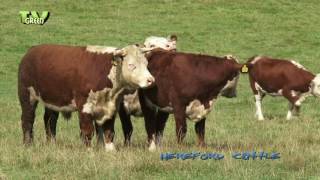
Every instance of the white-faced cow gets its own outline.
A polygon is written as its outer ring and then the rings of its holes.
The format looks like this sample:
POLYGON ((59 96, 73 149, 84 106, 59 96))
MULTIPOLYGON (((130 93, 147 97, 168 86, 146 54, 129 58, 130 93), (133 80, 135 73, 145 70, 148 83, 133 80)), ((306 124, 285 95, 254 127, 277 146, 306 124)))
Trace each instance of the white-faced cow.
POLYGON ((148 48, 160 48, 166 50, 176 50, 177 36, 175 35, 171 35, 167 38, 154 36, 147 37, 144 43, 144 46, 148 48))
POLYGON ((307 70, 300 64, 294 61, 284 60, 267 57, 257 56, 249 59, 247 63, 251 88, 253 92, 255 97, 256 109, 256 115, 259 120, 264 120, 264 117, 262 113, 261 104, 263 97, 267 94, 273 96, 282 96, 286 98, 289 102, 289 110, 286 117, 289 121, 293 115, 298 115, 301 104, 305 99, 308 96, 314 95, 320 97, 320 74, 316 75, 313 74, 307 70))
MULTIPOLYGON (((119 110, 119 114, 124 134, 125 139, 125 143, 126 145, 130 144, 130 140, 133 129, 132 123, 130 117, 130 115, 141 117, 142 116, 142 112, 138 96, 138 91, 133 91, 135 92, 128 93, 124 95, 123 100, 120 104, 119 110)), ((160 48, 164 50, 171 51, 176 51, 177 36, 175 35, 171 35, 167 38, 155 36, 153 36, 147 37, 143 43, 145 48, 154 49, 160 48)), ((107 48, 103 48, 104 50, 105 51, 112 50, 112 46, 107 48)))
POLYGON ((120 49, 114 49, 111 53, 101 52, 100 48, 95 46, 81 47, 54 45, 40 45, 31 48, 23 58, 19 67, 18 84, 18 93, 22 111, 21 122, 22 120, 23 140, 25 144, 31 143, 33 139, 33 128, 36 106, 39 101, 45 104, 45 111, 44 118, 46 133, 48 139, 54 139, 56 132, 56 124, 59 111, 65 116, 70 117, 70 112, 77 111, 79 115, 81 134, 82 139, 87 146, 90 146, 94 130, 94 123, 100 126, 103 131, 106 149, 114 149, 113 141, 114 131, 114 116, 117 109, 117 104, 124 90, 129 89, 145 88, 153 84, 154 78, 147 69, 148 62, 145 57, 144 50, 133 45, 120 49))
POLYGON ((154 150, 160 142, 169 113, 173 113, 175 118, 176 126, 176 132, 178 143, 181 143, 185 136, 187 129, 186 119, 189 119, 195 123, 195 130, 197 134, 200 146, 204 146, 205 122, 206 116, 212 108, 214 102, 229 81, 237 79, 242 65, 237 63, 236 59, 232 57, 219 57, 186 53, 167 51, 157 49, 152 51, 147 57, 149 62, 148 67, 151 73, 155 78, 155 85, 148 89, 139 89, 138 93, 147 131, 149 144, 149 150, 154 150))
MULTIPOLYGON (((177 36, 175 35, 171 35, 167 38, 154 36, 147 37, 144 42, 143 44, 144 48, 150 49, 150 50, 154 49, 159 48, 166 50, 175 51, 176 49, 177 36)), ((92 49, 97 52, 102 53, 111 53, 117 49, 118 49, 117 47, 109 46, 91 46, 88 48, 92 49)))

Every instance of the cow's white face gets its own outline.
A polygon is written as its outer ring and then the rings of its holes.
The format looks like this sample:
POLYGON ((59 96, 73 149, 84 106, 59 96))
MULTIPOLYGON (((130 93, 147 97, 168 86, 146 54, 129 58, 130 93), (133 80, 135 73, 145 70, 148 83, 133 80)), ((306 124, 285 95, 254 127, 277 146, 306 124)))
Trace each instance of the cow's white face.
POLYGON ((122 63, 121 72, 125 84, 128 84, 130 87, 135 88, 145 88, 150 86, 154 83, 155 79, 154 78, 150 73, 147 68, 148 62, 142 49, 134 45, 132 45, 124 48, 118 51, 118 53, 116 50, 114 54, 116 57, 120 55, 122 59, 122 63))
POLYGON ((315 78, 312 80, 311 84, 311 88, 312 94, 318 97, 320 97, 320 74, 317 74, 315 78))
POLYGON ((144 46, 148 48, 161 48, 165 50, 176 50, 176 38, 168 38, 152 36, 145 39, 144 46))

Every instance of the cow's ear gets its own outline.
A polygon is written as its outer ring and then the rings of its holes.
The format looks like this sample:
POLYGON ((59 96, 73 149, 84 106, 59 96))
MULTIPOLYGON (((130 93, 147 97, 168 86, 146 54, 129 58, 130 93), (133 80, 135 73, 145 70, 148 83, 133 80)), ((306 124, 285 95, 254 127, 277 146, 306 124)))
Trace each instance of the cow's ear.
POLYGON ((149 48, 143 47, 145 48, 141 48, 139 49, 143 52, 141 53, 147 53, 151 52, 154 48, 149 48))
POLYGON ((120 65, 120 63, 123 59, 123 57, 119 56, 113 56, 112 60, 112 64, 113 66, 117 66, 119 63, 120 65))
POLYGON ((173 35, 170 35, 168 39, 172 41, 177 41, 177 36, 175 34, 171 34, 173 35))
POLYGON ((113 55, 115 56, 119 56, 123 57, 126 56, 127 53, 126 52, 124 49, 116 49, 113 51, 113 55))
POLYGON ((124 49, 115 49, 113 52, 112 65, 116 66, 122 61, 124 56, 126 56, 127 53, 126 53, 124 49))
POLYGON ((146 46, 144 44, 140 44, 136 43, 135 46, 139 48, 144 48, 146 46))

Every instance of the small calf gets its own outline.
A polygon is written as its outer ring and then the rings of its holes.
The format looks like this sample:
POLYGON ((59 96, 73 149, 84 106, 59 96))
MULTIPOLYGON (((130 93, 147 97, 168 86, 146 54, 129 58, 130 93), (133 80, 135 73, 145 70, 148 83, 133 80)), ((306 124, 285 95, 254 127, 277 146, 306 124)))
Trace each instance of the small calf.
POLYGON ((255 97, 256 111, 256 115, 259 120, 264 120, 261 107, 261 102, 263 98, 266 94, 273 96, 284 96, 289 102, 289 110, 287 114, 287 120, 291 119, 293 115, 299 115, 299 109, 301 105, 305 98, 312 95, 319 97, 320 95, 320 74, 315 75, 307 70, 300 64, 294 61, 284 60, 267 57, 256 56, 249 59, 246 65, 247 65, 248 69, 250 84, 255 97))

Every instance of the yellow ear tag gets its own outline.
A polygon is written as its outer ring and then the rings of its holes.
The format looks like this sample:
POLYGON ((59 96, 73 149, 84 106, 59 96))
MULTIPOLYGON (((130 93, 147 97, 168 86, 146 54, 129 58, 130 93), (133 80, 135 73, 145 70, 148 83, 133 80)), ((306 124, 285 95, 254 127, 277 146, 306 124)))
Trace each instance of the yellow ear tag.
POLYGON ((247 73, 248 72, 248 68, 247 65, 243 65, 241 69, 242 74, 243 73, 247 73))

